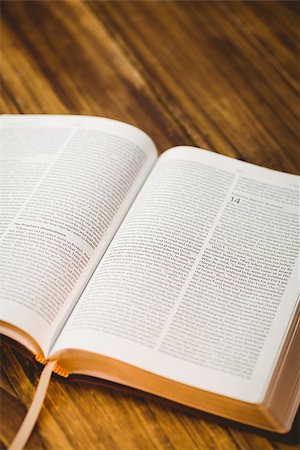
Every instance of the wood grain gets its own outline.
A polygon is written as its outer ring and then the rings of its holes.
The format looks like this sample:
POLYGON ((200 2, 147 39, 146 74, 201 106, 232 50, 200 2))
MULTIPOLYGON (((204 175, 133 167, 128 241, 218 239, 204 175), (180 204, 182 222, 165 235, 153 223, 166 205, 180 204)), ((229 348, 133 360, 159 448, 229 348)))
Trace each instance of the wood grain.
MULTIPOLYGON (((294 173, 300 173, 299 126, 299 2, 172 2, 168 1, 128 2, 75 1, 5 1, 1 3, 1 113, 59 113, 107 116, 137 125, 152 136, 160 151, 177 144, 194 144, 264 166, 294 173)), ((194 450, 199 449, 299 449, 299 420, 288 435, 280 436, 246 427, 208 415, 184 410, 150 396, 144 398, 132 391, 124 392, 104 383, 89 383, 85 380, 69 383, 53 377, 43 410, 28 445, 29 449, 144 449, 194 450)), ((1 370, 1 448, 6 448, 17 430, 31 402, 41 369, 27 359, 4 339, 2 343, 1 370)))

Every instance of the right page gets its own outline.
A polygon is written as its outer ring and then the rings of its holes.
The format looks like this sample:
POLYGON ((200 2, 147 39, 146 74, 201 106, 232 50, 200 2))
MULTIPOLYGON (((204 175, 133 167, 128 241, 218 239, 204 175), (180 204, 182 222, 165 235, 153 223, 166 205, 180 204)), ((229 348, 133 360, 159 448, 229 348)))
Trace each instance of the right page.
POLYGON ((223 395, 255 403, 262 401, 290 323, 296 311, 298 291, 299 243, 299 177, 259 167, 192 147, 178 147, 163 153, 120 228, 51 352, 69 348, 83 349, 112 357, 174 380, 223 395))

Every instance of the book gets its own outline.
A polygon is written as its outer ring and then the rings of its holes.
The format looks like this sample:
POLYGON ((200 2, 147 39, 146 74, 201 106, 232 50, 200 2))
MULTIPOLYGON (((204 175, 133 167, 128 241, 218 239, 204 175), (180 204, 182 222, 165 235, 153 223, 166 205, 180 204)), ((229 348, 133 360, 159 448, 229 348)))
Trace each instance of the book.
POLYGON ((66 377, 70 374, 88 375, 128 386, 243 423, 282 433, 291 428, 300 401, 299 307, 299 177, 247 163, 209 151, 188 146, 180 146, 166 150, 159 158, 155 144, 147 134, 131 125, 105 118, 76 116, 36 115, 2 115, 1 120, 1 226, 0 230, 1 332, 26 348, 35 359, 46 365, 47 383, 53 371, 66 377))

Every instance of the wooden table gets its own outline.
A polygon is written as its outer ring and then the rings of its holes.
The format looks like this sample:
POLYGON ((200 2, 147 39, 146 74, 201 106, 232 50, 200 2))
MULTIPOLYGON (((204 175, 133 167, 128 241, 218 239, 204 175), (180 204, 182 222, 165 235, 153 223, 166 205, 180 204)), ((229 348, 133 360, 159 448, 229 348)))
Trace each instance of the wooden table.
MULTIPOLYGON (((299 65, 299 35, 297 30, 300 2, 123 2, 70 1, 2 2, 1 61, 1 110, 7 113, 67 113, 106 116, 137 125, 153 137, 160 151, 177 144, 193 144, 271 168, 296 173, 300 170, 298 85, 299 65)), ((65 383, 54 377, 49 389, 47 399, 27 448, 64 449, 165 449, 191 450, 202 449, 295 449, 300 440, 296 424, 287 437, 266 433, 201 413, 193 414, 153 398, 145 398, 88 382, 65 383)), ((12 440, 31 402, 41 368, 29 362, 18 351, 12 350, 4 339, 2 354, 1 437, 2 449, 12 440)))

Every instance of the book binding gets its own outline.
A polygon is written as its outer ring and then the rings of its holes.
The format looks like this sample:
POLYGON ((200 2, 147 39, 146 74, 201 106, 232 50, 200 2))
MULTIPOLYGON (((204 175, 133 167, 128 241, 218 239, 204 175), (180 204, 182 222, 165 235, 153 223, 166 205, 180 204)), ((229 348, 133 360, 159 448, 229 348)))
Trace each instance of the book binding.
MULTIPOLYGON (((68 378, 69 376, 69 372, 64 369, 56 363, 51 371, 65 378, 68 378)), ((45 358, 41 355, 40 354, 36 354, 35 356, 35 360, 40 363, 44 365, 47 365, 50 361, 45 358)))

